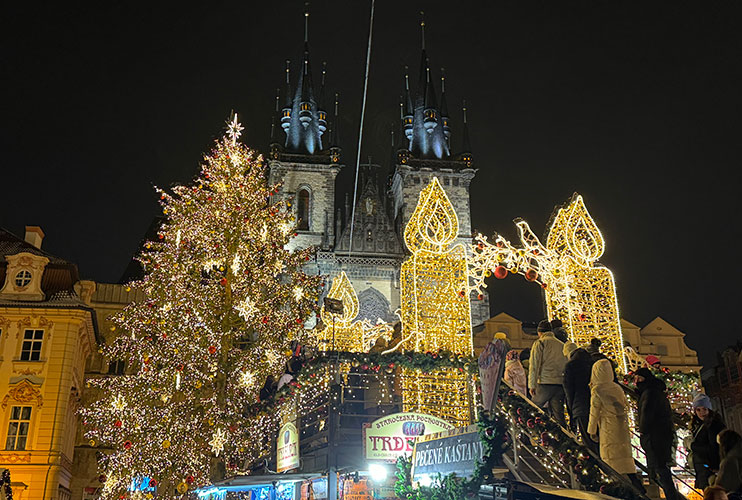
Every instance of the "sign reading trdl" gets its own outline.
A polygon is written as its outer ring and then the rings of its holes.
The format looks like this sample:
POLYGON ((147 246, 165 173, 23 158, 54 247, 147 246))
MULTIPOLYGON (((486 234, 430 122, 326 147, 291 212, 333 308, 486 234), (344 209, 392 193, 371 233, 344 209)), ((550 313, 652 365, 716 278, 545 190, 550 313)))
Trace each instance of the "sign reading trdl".
POLYGON ((453 430, 454 426, 442 419, 426 414, 403 412, 382 417, 364 426, 364 443, 365 459, 372 460, 396 461, 399 456, 411 454, 416 439, 420 436, 443 431, 453 430))
POLYGON ((483 461, 484 450, 476 424, 465 427, 429 435, 421 438, 415 442, 412 464, 412 475, 413 481, 418 481, 424 476, 434 477, 440 474, 444 476, 454 473, 460 478, 469 478, 473 476, 477 460, 483 461))
POLYGON ((299 447, 299 438, 296 426, 291 422, 286 422, 279 430, 277 442, 277 472, 282 472, 298 468, 300 464, 299 447))

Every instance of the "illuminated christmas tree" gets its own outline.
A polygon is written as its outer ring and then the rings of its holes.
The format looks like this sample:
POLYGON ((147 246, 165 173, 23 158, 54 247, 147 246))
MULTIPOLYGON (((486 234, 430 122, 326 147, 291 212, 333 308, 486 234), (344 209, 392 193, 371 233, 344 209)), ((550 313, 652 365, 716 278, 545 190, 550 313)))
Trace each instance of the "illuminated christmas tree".
POLYGON ((263 159, 238 141, 242 128, 234 116, 225 135, 205 158, 200 174, 192 184, 159 191, 165 219, 155 241, 149 242, 140 257, 146 277, 130 286, 143 292, 147 300, 132 303, 114 318, 116 339, 102 348, 108 360, 124 360, 131 366, 126 375, 97 379, 90 383, 98 388, 101 396, 81 410, 88 440, 107 451, 101 463, 105 476, 104 498, 117 498, 128 493, 132 484, 158 485, 158 496, 169 497, 241 469, 250 450, 267 444, 254 442, 244 416, 245 409, 259 400, 259 390, 267 376, 282 373, 292 340, 303 340, 305 319, 316 307, 320 281, 303 273, 302 266, 311 256, 310 249, 292 252, 285 248, 297 225, 289 201, 272 202, 277 186, 267 185, 263 159))

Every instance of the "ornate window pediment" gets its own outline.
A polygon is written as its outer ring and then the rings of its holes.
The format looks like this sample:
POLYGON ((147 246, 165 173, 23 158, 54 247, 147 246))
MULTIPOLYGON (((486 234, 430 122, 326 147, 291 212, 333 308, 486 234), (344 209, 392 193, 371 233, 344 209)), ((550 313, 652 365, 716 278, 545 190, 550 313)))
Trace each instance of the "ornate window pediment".
POLYGON ((39 388, 39 387, 25 379, 11 387, 0 405, 4 409, 8 406, 9 402, 14 401, 18 403, 29 404, 33 404, 38 408, 43 407, 43 397, 39 388))
POLYGON ((45 295, 41 289, 41 281, 44 270, 46 266, 49 262, 48 258, 26 252, 23 252, 18 254, 4 257, 8 263, 6 271, 5 283, 0 291, 0 298, 10 300, 41 301, 45 299, 45 295))

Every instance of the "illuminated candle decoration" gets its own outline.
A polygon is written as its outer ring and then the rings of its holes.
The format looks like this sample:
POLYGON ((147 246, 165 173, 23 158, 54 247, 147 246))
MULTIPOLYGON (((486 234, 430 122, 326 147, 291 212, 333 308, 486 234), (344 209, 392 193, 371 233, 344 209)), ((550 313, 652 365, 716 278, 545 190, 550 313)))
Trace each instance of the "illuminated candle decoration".
POLYGON ((379 337, 390 337, 392 330, 392 326, 385 323, 374 325, 367 320, 354 321, 359 312, 359 304, 358 297, 353 286, 343 270, 339 275, 334 278, 328 296, 333 299, 341 300, 343 304, 343 314, 336 314, 329 312, 323 307, 320 314, 324 327, 316 333, 318 345, 321 350, 333 350, 351 352, 367 352, 373 345, 379 337))
MULTIPOLYGON (((458 221, 455 210, 436 177, 421 192, 417 206, 405 228, 404 241, 412 254, 401 266, 401 304, 403 348, 417 352, 434 352, 443 351, 470 356, 473 352, 466 254, 465 248, 460 244, 451 246, 458 234, 458 221)), ((468 425, 473 417, 471 393, 468 376, 455 369, 438 369, 426 374, 403 369, 401 375, 404 410, 426 413, 440 417, 458 425, 468 425)))
POLYGON ((620 368, 625 371, 626 365, 615 284, 611 271, 597 262, 604 252, 605 244, 602 234, 587 210, 581 195, 575 194, 569 203, 557 211, 550 224, 545 247, 524 220, 516 220, 522 246, 518 249, 500 235, 496 235, 492 244, 481 234, 476 236, 470 261, 470 276, 472 280, 472 289, 481 294, 486 287, 485 279, 494 273, 497 278, 505 278, 509 272, 523 274, 527 280, 538 283, 544 288, 549 317, 561 319, 572 340, 579 345, 586 344, 593 338, 602 339, 601 351, 618 362, 620 368))

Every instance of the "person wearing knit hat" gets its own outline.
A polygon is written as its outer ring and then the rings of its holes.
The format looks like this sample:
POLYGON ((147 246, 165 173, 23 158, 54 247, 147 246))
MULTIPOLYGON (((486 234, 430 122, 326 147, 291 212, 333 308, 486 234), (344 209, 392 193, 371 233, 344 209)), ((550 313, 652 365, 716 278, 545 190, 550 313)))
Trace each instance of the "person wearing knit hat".
POLYGON ((568 342, 569 338, 567 332, 563 327, 563 323, 560 319, 556 318, 556 319, 551 320, 551 325, 552 331, 557 339, 565 343, 568 342))
POLYGON ((588 427, 591 401, 591 393, 590 384, 593 361, 589 353, 572 342, 564 343, 563 353, 568 360, 565 366, 563 387, 565 394, 565 400, 570 417, 570 425, 575 433, 579 430, 583 443, 598 454, 598 444, 592 439, 587 431, 588 427))
POLYGON ((649 355, 645 357, 645 361, 648 367, 654 367, 656 368, 661 366, 661 362, 659 358, 653 355, 649 355))
POLYGON ((706 488, 709 484, 709 477, 719 469, 720 463, 720 457, 717 436, 726 426, 718 412, 713 411, 711 399, 705 394, 699 393, 694 398, 692 404, 694 412, 691 423, 691 429, 692 441, 690 446, 693 466, 696 474, 695 487, 699 489, 706 488))
POLYGON ((552 332, 550 322, 545 319, 540 322, 537 329, 539 338, 532 344, 529 362, 528 379, 528 384, 533 403, 540 407, 548 406, 551 413, 555 419, 562 427, 566 427, 566 421, 564 407, 564 391, 563 387, 564 375, 564 369, 567 360, 563 353, 563 343, 556 338, 552 332))

